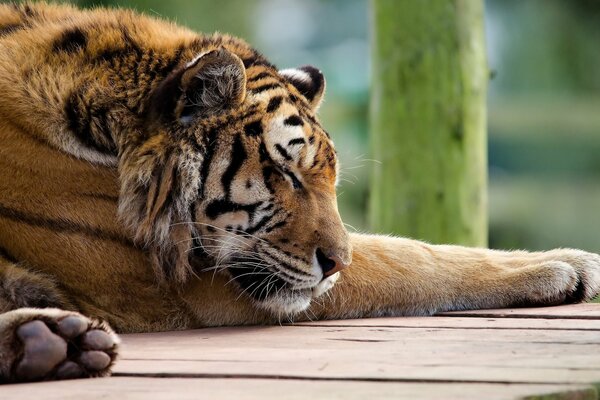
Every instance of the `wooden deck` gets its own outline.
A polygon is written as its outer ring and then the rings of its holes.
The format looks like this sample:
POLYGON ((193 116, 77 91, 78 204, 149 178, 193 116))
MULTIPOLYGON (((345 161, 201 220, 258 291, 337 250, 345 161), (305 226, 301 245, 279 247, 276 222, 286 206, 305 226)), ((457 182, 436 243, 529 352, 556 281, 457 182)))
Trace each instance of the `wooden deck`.
POLYGON ((200 398, 215 399, 377 399, 381 398, 408 399, 513 399, 552 394, 544 399, 599 399, 600 383, 600 303, 535 309, 491 310, 450 313, 428 318, 388 318, 319 322, 267 327, 216 328, 170 333, 124 335, 121 357, 111 378, 0 386, 0 399, 196 399, 200 398))

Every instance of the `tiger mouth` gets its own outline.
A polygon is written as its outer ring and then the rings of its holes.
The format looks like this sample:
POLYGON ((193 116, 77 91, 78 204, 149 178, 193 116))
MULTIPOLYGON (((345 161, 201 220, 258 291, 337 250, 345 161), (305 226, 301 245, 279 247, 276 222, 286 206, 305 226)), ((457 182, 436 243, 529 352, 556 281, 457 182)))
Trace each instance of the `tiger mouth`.
POLYGON ((266 267, 254 266, 250 263, 237 263, 227 268, 233 279, 238 285, 243 293, 258 301, 264 301, 276 293, 284 289, 290 289, 291 285, 266 267))
POLYGON ((305 278, 300 278, 292 275, 283 269, 276 269, 273 267, 262 266, 255 261, 249 262, 242 262, 237 261, 226 267, 233 280, 237 283, 241 290, 255 300, 262 301, 283 290, 292 291, 311 291, 318 286, 320 279, 307 273, 305 278))
POLYGON ((276 314, 292 315, 302 311, 309 307, 312 300, 322 295, 334 286, 339 274, 334 275, 321 280, 311 279, 311 281, 303 281, 297 278, 293 278, 282 270, 274 271, 270 268, 259 265, 254 261, 237 259, 235 263, 231 264, 227 269, 231 276, 231 280, 236 282, 242 293, 254 300, 258 306, 276 314))

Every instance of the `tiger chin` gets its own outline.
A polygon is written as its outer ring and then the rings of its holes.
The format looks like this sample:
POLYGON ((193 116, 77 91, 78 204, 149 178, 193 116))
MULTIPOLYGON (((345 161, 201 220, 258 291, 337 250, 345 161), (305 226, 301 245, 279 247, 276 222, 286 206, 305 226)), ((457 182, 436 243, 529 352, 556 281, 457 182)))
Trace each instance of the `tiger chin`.
POLYGON ((600 255, 573 249, 557 249, 544 252, 505 251, 432 244, 404 238, 346 232, 337 208, 336 189, 339 162, 333 142, 317 117, 326 86, 322 72, 311 66, 279 70, 244 41, 223 34, 202 35, 170 23, 125 10, 98 9, 83 11, 64 5, 28 3, 0 6, 0 268, 0 383, 107 376, 120 350, 117 332, 149 332, 217 326, 272 324, 284 320, 360 318, 375 316, 427 315, 452 310, 551 305, 587 301, 600 292, 600 255))

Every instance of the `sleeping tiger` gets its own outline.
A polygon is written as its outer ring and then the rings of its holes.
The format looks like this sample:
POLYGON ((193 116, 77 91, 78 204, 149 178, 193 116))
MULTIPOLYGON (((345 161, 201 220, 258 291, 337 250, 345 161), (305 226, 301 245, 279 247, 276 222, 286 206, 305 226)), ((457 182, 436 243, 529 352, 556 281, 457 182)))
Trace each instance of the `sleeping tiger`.
POLYGON ((377 316, 428 315, 442 311, 526 305, 549 305, 589 300, 600 291, 600 255, 565 248, 542 253, 514 252, 437 245, 401 238, 347 233, 338 213, 335 192, 339 162, 333 143, 316 116, 326 87, 322 73, 312 66, 279 70, 242 40, 225 35, 201 35, 169 23, 124 10, 80 11, 66 5, 33 4, 0 6, 0 382, 11 382, 106 376, 117 355, 118 339, 111 326, 119 332, 145 332, 227 325, 268 324, 283 320, 354 318, 377 316))

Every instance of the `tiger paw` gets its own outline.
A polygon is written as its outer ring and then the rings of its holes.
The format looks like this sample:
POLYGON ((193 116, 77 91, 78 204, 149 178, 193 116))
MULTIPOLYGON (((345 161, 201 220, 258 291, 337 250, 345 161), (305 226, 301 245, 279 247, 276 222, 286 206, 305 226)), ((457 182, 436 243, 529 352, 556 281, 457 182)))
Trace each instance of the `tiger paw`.
POLYGON ((600 293, 600 255, 579 250, 569 249, 558 249, 545 253, 550 259, 563 262, 567 264, 574 269, 577 276, 577 282, 567 289, 565 303, 574 303, 591 300, 600 293))
POLYGON ((2 332, 3 336, 7 334, 12 338, 11 348, 16 356, 13 362, 6 380, 12 382, 29 382, 33 381, 69 379, 104 376, 108 375, 117 354, 118 338, 108 326, 75 313, 58 310, 30 310, 29 314, 25 313, 17 317, 10 327, 13 332, 2 332))

